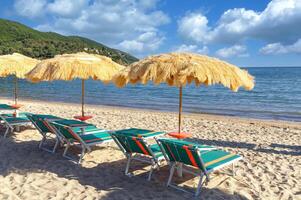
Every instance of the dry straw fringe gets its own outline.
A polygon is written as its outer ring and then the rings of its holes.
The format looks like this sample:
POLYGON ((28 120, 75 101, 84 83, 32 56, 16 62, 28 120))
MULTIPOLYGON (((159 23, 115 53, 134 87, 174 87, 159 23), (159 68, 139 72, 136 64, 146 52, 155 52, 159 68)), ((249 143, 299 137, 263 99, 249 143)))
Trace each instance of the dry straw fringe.
POLYGON ((31 71, 26 75, 27 79, 33 82, 47 81, 60 80, 64 80, 69 81, 77 78, 82 79, 87 79, 91 78, 95 80, 100 80, 104 82, 109 82, 115 74, 125 67, 111 60, 111 58, 99 55, 84 53, 76 53, 74 54, 68 54, 58 55, 53 58, 45 60, 41 62, 31 71))
POLYGON ((149 57, 134 63, 113 77, 113 82, 119 87, 123 87, 129 83, 135 84, 138 83, 147 84, 148 81, 152 81, 155 84, 166 83, 171 86, 184 86, 193 82, 198 86, 203 84, 207 86, 209 85, 220 84, 236 92, 241 86, 248 90, 254 89, 254 78, 246 71, 224 61, 214 58, 202 55, 189 53, 168 53, 149 57))
POLYGON ((0 56, 0 77, 5 77, 11 75, 15 75, 19 78, 24 78, 26 73, 27 73, 36 66, 36 64, 40 61, 23 55, 18 53, 12 53, 14 54, 4 55, 0 56))

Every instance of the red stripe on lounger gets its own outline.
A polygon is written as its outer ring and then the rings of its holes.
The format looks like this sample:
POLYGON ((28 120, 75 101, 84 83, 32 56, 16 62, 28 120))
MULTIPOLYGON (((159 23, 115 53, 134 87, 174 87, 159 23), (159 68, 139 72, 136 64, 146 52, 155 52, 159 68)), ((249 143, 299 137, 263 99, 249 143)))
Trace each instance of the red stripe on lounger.
POLYGON ((168 144, 166 144, 167 147, 174 160, 175 162, 176 160, 176 159, 168 144))
POLYGON ((52 127, 48 125, 48 123, 41 119, 42 123, 53 133, 54 133, 54 131, 52 127))
POLYGON ((73 138, 79 141, 79 137, 76 133, 75 134, 71 128, 68 127, 66 128, 69 133, 73 136, 73 138))
POLYGON ((141 142, 137 140, 137 139, 133 137, 132 139, 133 139, 142 151, 144 154, 149 155, 149 153, 144 147, 141 143, 141 142))
POLYGON ((199 167, 198 166, 191 152, 188 147, 189 146, 183 146, 183 150, 184 148, 186 152, 192 165, 195 167, 199 167))

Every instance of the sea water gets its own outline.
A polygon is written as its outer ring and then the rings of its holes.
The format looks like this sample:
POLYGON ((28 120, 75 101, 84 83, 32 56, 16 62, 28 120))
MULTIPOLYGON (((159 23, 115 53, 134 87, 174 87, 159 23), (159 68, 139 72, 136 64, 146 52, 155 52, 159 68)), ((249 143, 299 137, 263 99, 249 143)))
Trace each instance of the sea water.
MULTIPOLYGON (((237 93, 233 92, 228 89, 218 85, 208 87, 204 86, 198 87, 191 85, 183 88, 183 111, 190 113, 204 113, 266 119, 277 119, 301 122, 301 67, 259 67, 255 68, 248 68, 249 73, 255 76, 256 85, 252 91, 245 91, 242 87, 237 93)), ((113 84, 105 85, 98 81, 88 80, 86 83, 86 92, 85 100, 87 104, 129 107, 170 111, 178 111, 178 98, 179 92, 177 88, 168 86, 164 84, 158 85, 129 85, 123 89, 116 88, 113 84)), ((19 99, 28 99, 80 103, 81 95, 81 80, 45 82, 34 84, 23 80, 19 80, 19 99)), ((0 78, 0 96, 13 98, 13 77, 0 78)))

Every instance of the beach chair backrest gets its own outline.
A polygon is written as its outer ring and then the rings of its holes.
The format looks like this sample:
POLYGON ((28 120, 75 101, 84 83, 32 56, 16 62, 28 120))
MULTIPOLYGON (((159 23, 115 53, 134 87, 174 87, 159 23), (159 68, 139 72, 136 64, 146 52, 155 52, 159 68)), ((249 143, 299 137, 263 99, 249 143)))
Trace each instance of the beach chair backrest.
POLYGON ((28 114, 27 117, 34 125, 38 130, 45 134, 46 133, 53 133, 53 130, 49 124, 43 119, 38 115, 32 114, 28 114))
POLYGON ((76 141, 80 142, 81 140, 78 134, 74 132, 75 131, 71 128, 67 126, 60 124, 56 122, 50 122, 51 125, 55 128, 56 132, 62 136, 66 139, 68 140, 72 139, 76 141))
POLYGON ((13 110, 15 109, 11 106, 6 104, 0 104, 0 110, 13 110))
POLYGON ((140 137, 129 136, 127 135, 115 133, 112 133, 112 137, 118 142, 127 153, 138 153, 146 155, 152 155, 144 139, 140 137))
POLYGON ((169 160, 169 161, 174 162, 179 162, 183 163, 187 165, 193 166, 202 170, 203 171, 205 171, 204 163, 203 163, 201 158, 200 155, 200 151, 195 145, 191 144, 187 144, 187 142, 184 143, 179 140, 159 139, 158 140, 159 144, 163 149, 169 160))

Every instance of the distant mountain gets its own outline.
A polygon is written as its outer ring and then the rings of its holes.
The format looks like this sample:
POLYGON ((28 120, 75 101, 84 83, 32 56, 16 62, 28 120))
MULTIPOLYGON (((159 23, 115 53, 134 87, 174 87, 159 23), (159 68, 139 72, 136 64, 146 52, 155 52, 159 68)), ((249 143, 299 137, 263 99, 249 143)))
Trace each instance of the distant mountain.
POLYGON ((35 30, 17 22, 15 22, 3 19, 0 19, 0 55, 6 54, 10 54, 16 52, 35 58, 41 58, 39 59, 49 58, 53 57, 58 54, 69 53, 74 53, 83 51, 96 54, 103 55, 110 57, 115 61, 121 64, 126 65, 139 60, 133 56, 129 54, 116 49, 110 48, 104 45, 92 40, 85 38, 77 36, 65 36, 52 32, 42 32, 35 30))

